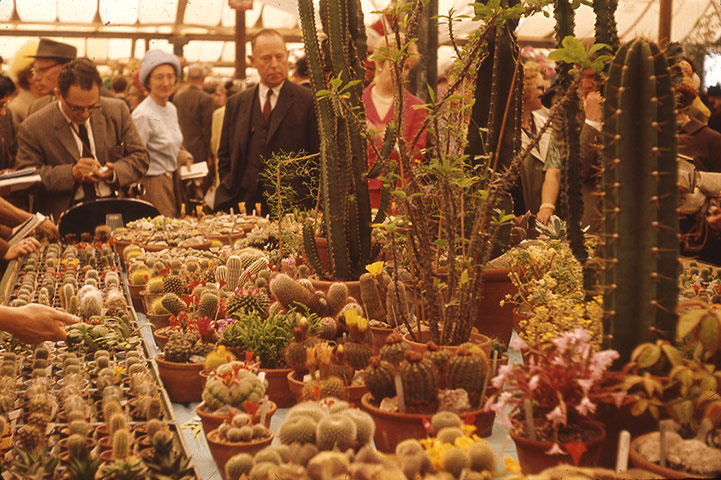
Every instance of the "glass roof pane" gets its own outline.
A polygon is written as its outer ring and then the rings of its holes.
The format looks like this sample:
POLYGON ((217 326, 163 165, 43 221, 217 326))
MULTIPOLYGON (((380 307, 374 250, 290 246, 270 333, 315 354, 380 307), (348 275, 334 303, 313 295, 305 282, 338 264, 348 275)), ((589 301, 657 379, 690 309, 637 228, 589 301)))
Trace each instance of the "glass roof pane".
POLYGON ((156 23, 175 24, 177 10, 178 0, 140 0, 139 22, 142 24, 145 23, 156 23))
POLYGON ((97 63, 105 63, 109 58, 109 39, 101 38, 87 38, 87 51, 86 56, 92 60, 97 63))
POLYGON ((113 25, 131 25, 137 22, 139 11, 139 4, 140 0, 100 0, 100 13, 103 23, 113 25))
POLYGON ((165 52, 169 53, 173 53, 173 48, 171 44, 167 40, 163 39, 158 39, 156 40, 150 40, 148 43, 148 50, 157 49, 163 50, 165 52))
POLYGON ((184 47, 184 58, 189 62, 214 62, 219 60, 223 49, 223 41, 191 41, 184 47))
POLYGON ((14 9, 14 1, 0 1, 0 21, 8 21, 11 17, 12 13, 14 9))
POLYGON ((57 13, 56 0, 36 0, 31 2, 19 0, 17 6, 17 12, 20 18, 24 22, 52 22, 56 21, 57 13))
POLYGON ((223 5, 227 3, 227 0, 204 0, 202 1, 189 1, 186 7, 184 19, 184 24, 195 25, 199 25, 216 26, 220 23, 220 19, 223 5))
POLYGON ((109 39, 108 48, 108 58, 113 59, 125 59, 131 57, 132 39, 109 39))
POLYGON ((97 10, 97 0, 85 0, 61 1, 63 0, 57 2, 57 14, 59 22, 74 23, 92 23, 97 10))

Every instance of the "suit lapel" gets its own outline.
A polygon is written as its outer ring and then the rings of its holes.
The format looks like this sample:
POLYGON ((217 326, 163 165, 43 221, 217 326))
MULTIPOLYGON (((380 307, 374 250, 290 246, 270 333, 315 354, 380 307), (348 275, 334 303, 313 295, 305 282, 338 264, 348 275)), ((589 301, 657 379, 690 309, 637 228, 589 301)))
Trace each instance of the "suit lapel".
POLYGON ((270 118, 270 123, 267 138, 267 142, 268 144, 277 130, 293 104, 293 100, 294 94, 288 86, 290 80, 287 79, 280 91, 280 93, 274 109, 270 118))
POLYGON ((106 114, 102 109, 100 112, 96 111, 91 117, 90 122, 92 130, 95 147, 95 154, 98 161, 102 164, 104 164, 107 157, 105 154, 107 142, 106 134, 108 129, 106 127, 107 121, 106 114))
POLYGON ((71 161, 67 163, 74 163, 79 158, 80 154, 69 124, 58 108, 53 107, 54 113, 53 113, 56 132, 56 137, 67 153, 71 161))

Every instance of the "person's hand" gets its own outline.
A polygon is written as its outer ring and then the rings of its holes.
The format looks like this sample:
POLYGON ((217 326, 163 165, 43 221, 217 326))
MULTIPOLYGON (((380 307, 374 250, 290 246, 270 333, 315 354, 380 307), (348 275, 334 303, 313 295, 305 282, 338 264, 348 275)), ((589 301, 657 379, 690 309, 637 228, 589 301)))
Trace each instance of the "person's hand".
POLYGON ((20 256, 27 255, 38 249, 41 245, 39 241, 32 237, 28 237, 9 247, 4 256, 3 255, 3 260, 12 260, 20 256))
POLYGON ((99 174, 100 166, 99 162, 96 159, 84 157, 79 159, 72 167, 72 171, 73 177, 76 183, 97 183, 101 180, 97 175, 99 174))
POLYGON ((92 175, 100 181, 109 182, 113 178, 115 169, 113 162, 107 162, 97 173, 92 175))
POLYGON ((44 233, 51 239, 56 239, 60 237, 59 231, 57 225, 49 218, 48 218, 38 226, 38 230, 44 233))
POLYGON ((721 232, 721 208, 717 207, 712 207, 709 209, 709 213, 706 218, 709 226, 711 229, 717 232, 721 232))
POLYGON ((78 322, 80 318, 40 304, 29 304, 18 308, 2 307, 2 320, 0 327, 12 334, 25 343, 32 344, 50 340, 55 341, 65 340, 66 336, 64 326, 70 324, 78 322))
POLYGON ((545 225, 549 222, 550 218, 554 215, 554 209, 548 207, 540 208, 536 216, 536 220, 541 223, 545 225))
POLYGON ((585 98, 583 102, 584 106, 585 118, 591 121, 596 122, 601 122, 602 116, 602 99, 601 94, 597 91, 591 91, 585 98))

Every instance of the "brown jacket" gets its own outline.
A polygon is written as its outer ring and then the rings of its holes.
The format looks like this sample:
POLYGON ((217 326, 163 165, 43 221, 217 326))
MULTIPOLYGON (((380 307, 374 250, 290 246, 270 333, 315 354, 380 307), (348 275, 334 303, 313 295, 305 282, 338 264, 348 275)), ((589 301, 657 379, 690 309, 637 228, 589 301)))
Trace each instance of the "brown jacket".
POLYGON ((212 117, 215 106, 213 97, 196 86, 192 85, 174 96, 173 101, 177 109, 179 125, 183 135, 184 147, 192 155, 195 163, 207 161, 211 154, 210 145, 212 117))
POLYGON ((682 154, 693 158, 695 166, 699 171, 717 172, 721 173, 721 134, 694 118, 691 118, 679 131, 678 152, 682 154))
MULTIPOLYGON (((18 150, 16 161, 16 168, 36 167, 42 180, 38 194, 37 210, 47 215, 53 214, 56 218, 71 205, 74 194, 78 186, 72 176, 72 168, 80 155, 70 126, 60 111, 57 104, 54 102, 29 117, 18 127, 18 150)), ((90 121, 94 138, 97 158, 102 166, 107 162, 114 162, 118 186, 125 186, 140 179, 147 170, 149 163, 148 153, 136 129, 127 106, 122 100, 101 97, 100 101, 102 108, 93 114, 90 121)))

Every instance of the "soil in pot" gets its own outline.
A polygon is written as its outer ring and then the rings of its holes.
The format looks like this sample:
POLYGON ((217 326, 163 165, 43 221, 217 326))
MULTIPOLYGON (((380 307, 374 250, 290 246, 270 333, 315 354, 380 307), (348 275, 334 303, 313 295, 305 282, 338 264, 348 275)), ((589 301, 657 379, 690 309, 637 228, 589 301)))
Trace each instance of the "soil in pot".
POLYGON ((162 353, 156 357, 159 374, 171 401, 180 403, 199 402, 202 398, 202 389, 200 373, 203 368, 203 363, 178 363, 165 361, 162 353))
MULTIPOLYGON (((720 478, 713 474, 705 475, 685 471, 678 469, 677 465, 673 465, 673 456, 671 452, 674 447, 668 446, 672 439, 667 439, 667 449, 669 461, 666 467, 662 467, 659 463, 652 462, 639 452, 641 449, 648 450, 648 443, 655 442, 660 450, 659 432, 652 432, 640 436, 634 439, 631 443, 629 454, 632 465, 647 471, 652 472, 660 477, 672 479, 695 478, 720 478)), ((718 463, 711 459, 701 453, 700 457, 709 459, 706 461, 696 461, 690 460, 689 463, 710 468, 714 468, 713 463, 718 463)), ((689 459, 695 454, 690 451, 686 451, 680 454, 689 459)), ((679 453, 674 452, 678 458, 679 453)))
POLYGON ((561 464, 569 464, 579 466, 598 466, 602 443, 605 438, 605 431, 602 425, 591 421, 578 425, 571 425, 566 429, 559 432, 559 445, 565 452, 574 451, 578 453, 578 458, 574 457, 568 453, 551 455, 546 453, 553 447, 553 442, 549 440, 543 440, 553 438, 551 427, 545 420, 536 419, 536 427, 539 440, 531 440, 528 436, 524 423, 519 423, 517 427, 511 430, 510 434, 516 445, 519 463, 524 474, 536 474, 548 468, 561 464))

